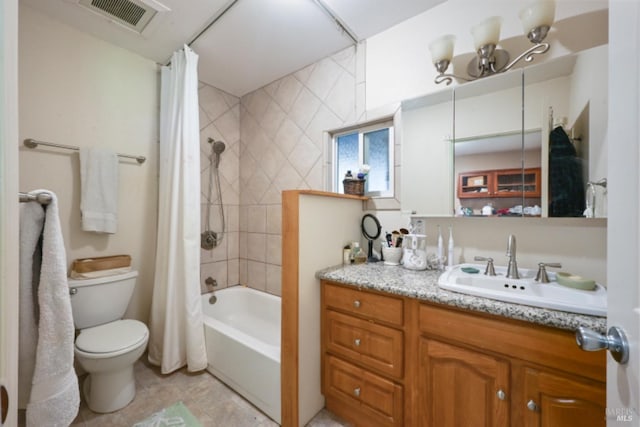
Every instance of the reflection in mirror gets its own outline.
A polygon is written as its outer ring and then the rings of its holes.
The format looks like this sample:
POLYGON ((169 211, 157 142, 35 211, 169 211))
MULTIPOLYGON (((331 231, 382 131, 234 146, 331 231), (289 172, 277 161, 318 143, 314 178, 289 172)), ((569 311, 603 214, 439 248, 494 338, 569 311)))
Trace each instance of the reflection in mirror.
POLYGON ((604 45, 533 67, 527 68, 524 74, 525 112, 525 128, 537 127, 542 130, 541 146, 542 196, 543 215, 551 217, 606 217, 607 209, 606 196, 607 152, 608 47, 604 45))
POLYGON ((525 131, 523 141, 523 133, 519 131, 465 138, 456 138, 455 149, 456 192, 457 198, 458 216, 490 216, 494 215, 505 216, 540 216, 540 149, 541 133, 539 129, 525 131), (522 165, 523 153, 526 160, 533 164, 525 164, 523 173, 522 165))
POLYGON ((522 70, 463 85, 455 89, 454 178, 456 187, 455 202, 457 216, 505 216, 540 215, 540 155, 533 164, 523 164, 523 149, 540 154, 540 129, 527 130, 523 134, 523 107, 522 70))
POLYGON ((454 163, 455 203, 457 215, 481 215, 591 217, 605 217, 606 210, 607 46, 601 46, 511 73, 459 86, 455 90, 454 163))
POLYGON ((453 212, 453 187, 449 178, 452 174, 452 167, 453 97, 453 88, 446 88, 442 91, 423 97, 402 102, 402 148, 401 205, 404 212, 424 216, 451 216, 453 212))

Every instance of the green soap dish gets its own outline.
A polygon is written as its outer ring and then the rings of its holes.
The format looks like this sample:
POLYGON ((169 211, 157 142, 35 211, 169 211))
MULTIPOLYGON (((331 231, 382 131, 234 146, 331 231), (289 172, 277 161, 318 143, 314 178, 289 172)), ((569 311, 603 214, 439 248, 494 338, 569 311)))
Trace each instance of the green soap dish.
POLYGON ((475 274, 479 273, 479 270, 477 268, 471 267, 461 267, 461 271, 462 271, 469 274, 475 274))
POLYGON ((559 284, 565 286, 583 290, 593 290, 596 288, 596 284, 594 280, 584 278, 580 276, 565 272, 556 272, 556 279, 559 284))

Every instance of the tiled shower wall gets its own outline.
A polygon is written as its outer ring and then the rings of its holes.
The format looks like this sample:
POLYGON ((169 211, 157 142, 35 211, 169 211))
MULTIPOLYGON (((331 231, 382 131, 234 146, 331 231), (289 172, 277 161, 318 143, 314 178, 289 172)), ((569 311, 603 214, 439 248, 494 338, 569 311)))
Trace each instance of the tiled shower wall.
POLYGON ((200 286, 204 293, 207 289, 204 282, 207 277, 211 277, 217 281, 219 288, 240 283, 239 274, 239 212, 240 190, 239 170, 240 158, 240 99, 230 95, 211 86, 200 83, 199 88, 201 179, 201 230, 205 231, 207 204, 210 211, 209 217, 210 229, 219 233, 223 230, 220 212, 220 199, 217 194, 215 173, 212 178, 212 187, 210 203, 208 203, 209 178, 211 147, 208 138, 224 141, 226 147, 219 164, 219 174, 225 217, 225 232, 219 245, 211 251, 201 250, 200 286))
MULTIPOLYGON (((221 245, 212 251, 201 250, 201 289, 206 290, 204 280, 208 277, 215 278, 221 288, 238 283, 281 296, 281 249, 282 245, 281 220, 281 191, 292 189, 325 189, 327 141, 323 132, 356 123, 357 106, 365 105, 360 93, 364 93, 363 58, 355 46, 326 58, 238 99, 210 86, 201 84, 199 91, 201 139, 202 225, 203 231, 206 217, 210 146, 207 137, 225 141, 227 147, 221 157, 220 174, 227 229, 221 245)), ((213 202, 209 218, 213 231, 222 230, 214 177, 213 202)))
POLYGON ((242 97, 240 104, 240 274, 240 282, 254 288, 281 295, 281 191, 291 189, 324 189, 323 153, 326 149, 323 131, 337 128, 355 121, 356 111, 356 48, 352 47, 326 58, 242 97))

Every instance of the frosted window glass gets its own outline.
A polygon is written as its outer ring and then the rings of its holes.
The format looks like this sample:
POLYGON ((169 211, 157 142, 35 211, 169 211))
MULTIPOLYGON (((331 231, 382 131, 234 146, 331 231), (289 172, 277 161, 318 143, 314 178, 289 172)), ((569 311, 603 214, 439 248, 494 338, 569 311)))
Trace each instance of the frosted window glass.
POLYGON ((390 189, 390 178, 389 174, 390 170, 389 147, 389 128, 369 132, 364 134, 364 162, 370 166, 370 171, 367 180, 367 191, 378 191, 385 192, 390 189))
POLYGON ((339 193, 343 191, 342 181, 347 171, 351 171, 355 179, 359 169, 359 136, 357 132, 350 134, 342 135, 337 138, 337 169, 336 167, 337 173, 336 182, 338 182, 339 193))

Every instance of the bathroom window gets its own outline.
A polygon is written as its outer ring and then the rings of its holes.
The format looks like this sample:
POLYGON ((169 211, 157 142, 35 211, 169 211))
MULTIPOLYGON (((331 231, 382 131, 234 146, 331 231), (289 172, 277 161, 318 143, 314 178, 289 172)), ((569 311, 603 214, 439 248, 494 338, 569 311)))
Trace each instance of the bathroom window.
POLYGON ((394 197, 394 161, 393 157, 394 147, 393 125, 392 121, 386 121, 333 134, 333 191, 340 193, 345 193, 342 182, 348 170, 355 178, 362 164, 368 164, 370 168, 365 184, 365 194, 374 197, 394 197))

